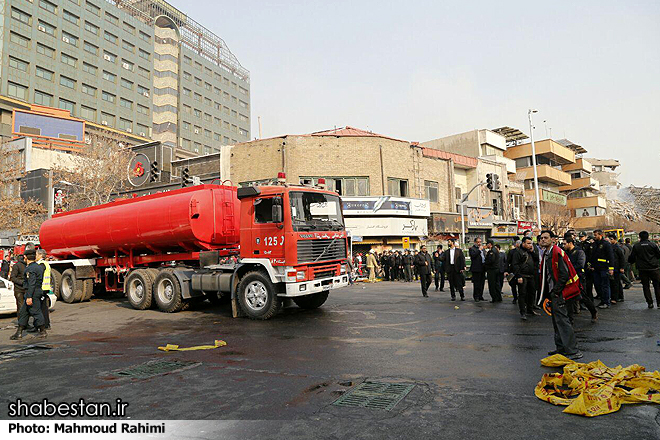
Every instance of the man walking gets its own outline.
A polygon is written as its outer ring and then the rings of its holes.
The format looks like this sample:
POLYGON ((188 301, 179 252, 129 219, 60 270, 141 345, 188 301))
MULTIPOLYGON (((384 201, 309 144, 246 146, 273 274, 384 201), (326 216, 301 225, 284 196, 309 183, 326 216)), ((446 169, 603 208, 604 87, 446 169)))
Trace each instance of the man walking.
POLYGON ((469 254, 471 261, 470 271, 472 275, 473 291, 473 297, 475 302, 484 301, 483 294, 485 279, 484 265, 485 259, 485 255, 482 248, 482 242, 481 238, 477 238, 474 241, 474 245, 469 250, 469 254))
POLYGON ((25 274, 25 300, 19 311, 18 328, 15 334, 10 337, 11 340, 16 340, 22 338, 31 315, 34 319, 34 325, 38 330, 36 337, 43 338, 47 336, 44 326, 44 319, 41 310, 41 302, 44 266, 36 263, 36 250, 33 248, 25 251, 25 258, 28 264, 25 274))
POLYGON ((611 303, 624 302, 623 293, 622 276, 625 270, 624 268, 625 264, 625 258, 623 250, 618 244, 617 235, 613 233, 608 234, 608 239, 612 247, 614 258, 612 262, 614 273, 610 279, 611 303))
POLYGON ((41 308, 44 319, 44 325, 46 330, 51 329, 49 315, 50 299, 49 295, 51 292, 51 269, 46 259, 47 252, 43 249, 38 249, 36 255, 37 263, 44 266, 41 301, 41 308))
POLYGON ((439 245, 438 249, 434 252, 433 257, 433 264, 435 287, 436 292, 439 290, 444 292, 445 276, 443 257, 443 246, 439 245))
POLYGON ((375 283, 376 273, 379 269, 374 253, 376 252, 372 248, 367 255, 366 263, 369 274, 369 283, 375 283))
MULTIPOLYGON (((623 252, 624 259, 623 266, 623 270, 621 274, 621 278, 623 285, 624 290, 630 289, 632 286, 632 280, 629 276, 630 270, 630 263, 628 263, 628 260, 632 251, 632 246, 625 243, 621 238, 617 244, 623 252)), ((630 239, 626 239, 628 244, 630 241, 630 239)))
POLYGON ((431 257, 428 253, 425 245, 422 245, 419 253, 415 256, 414 263, 420 278, 422 293, 424 297, 428 297, 427 291, 429 286, 431 285, 431 275, 432 261, 431 257))
POLYGON ((22 255, 18 255, 15 262, 12 267, 10 272, 9 279, 14 285, 14 294, 16 302, 17 315, 20 310, 22 305, 23 305, 25 292, 24 283, 25 279, 24 278, 26 268, 24 256, 22 255))
POLYGON ((552 239, 554 235, 553 231, 544 230, 540 236, 540 245, 543 250, 540 281, 543 296, 550 299, 551 303, 552 317, 556 350, 549 352, 548 355, 561 354, 573 360, 581 359, 583 355, 578 349, 574 331, 567 312, 566 300, 579 294, 579 282, 571 278, 571 274, 575 277, 575 272, 565 252, 553 244, 552 239))
POLYGON ((613 265, 614 255, 611 245, 604 237, 603 230, 594 230, 594 242, 591 249, 591 265, 593 272, 593 277, 594 285, 601 301, 597 308, 605 309, 610 308, 611 300, 611 295, 609 277, 614 275, 614 269, 613 265))
POLYGON ((514 249, 512 257, 511 270, 514 275, 513 281, 517 283, 519 309, 522 320, 527 320, 527 315, 539 315, 534 310, 534 304, 536 297, 536 280, 538 276, 539 256, 535 251, 533 243, 531 238, 527 236, 522 239, 520 246, 514 249))
POLYGON ((413 261, 412 256, 409 249, 404 252, 405 253, 403 257, 403 266, 405 281, 407 282, 411 282, 412 280, 412 267, 413 261))
MULTIPOLYGON (((514 238, 513 247, 507 252, 506 256, 507 270, 505 274, 505 278, 509 274, 513 274, 515 273, 512 267, 513 257, 518 249, 520 248, 521 243, 520 238, 516 237, 514 238)), ((516 304, 518 299, 518 286, 519 286, 517 278, 515 276, 510 279, 509 284, 510 285, 513 297, 513 304, 516 304)))
POLYGON ((656 305, 660 310, 660 249, 656 243, 649 241, 649 234, 646 230, 639 233, 640 241, 635 244, 628 262, 636 264, 639 273, 643 289, 645 299, 650 310, 654 307, 650 287, 652 281, 656 301, 656 305))
POLYGON ((500 283, 499 284, 500 261, 499 251, 494 245, 493 241, 489 239, 486 245, 487 252, 484 266, 487 276, 489 293, 491 297, 491 303, 502 302, 500 283))
POLYGON ((448 243, 449 249, 442 254, 443 265, 446 272, 450 288, 451 300, 456 301, 456 292, 459 292, 461 301, 464 301, 464 284, 465 282, 463 274, 465 270, 465 257, 462 250, 456 247, 456 242, 451 238, 448 243))
MULTIPOLYGON (((585 272, 586 256, 583 250, 577 247, 573 238, 570 238, 565 240, 564 249, 579 277, 581 290, 580 297, 575 299, 577 302, 577 300, 587 308, 591 314, 592 319, 592 323, 596 322, 598 318, 598 313, 591 297, 585 294, 585 272)), ((569 304, 568 309, 569 317, 572 323, 572 310, 569 304)))

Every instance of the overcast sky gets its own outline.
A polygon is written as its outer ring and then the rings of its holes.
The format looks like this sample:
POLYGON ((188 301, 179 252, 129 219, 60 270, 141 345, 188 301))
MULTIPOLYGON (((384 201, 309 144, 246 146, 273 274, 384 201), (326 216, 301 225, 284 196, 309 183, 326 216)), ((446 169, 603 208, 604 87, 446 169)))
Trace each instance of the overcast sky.
POLYGON ((557 1, 553 2, 461 1, 269 1, 171 0, 172 4, 224 39, 241 64, 251 72, 251 137, 259 136, 257 118, 261 117, 262 137, 306 133, 348 125, 411 141, 424 141, 478 128, 515 127, 529 134, 527 109, 536 108, 534 137, 540 139, 565 137, 589 150, 588 156, 620 159, 623 184, 660 186, 660 1, 557 1))

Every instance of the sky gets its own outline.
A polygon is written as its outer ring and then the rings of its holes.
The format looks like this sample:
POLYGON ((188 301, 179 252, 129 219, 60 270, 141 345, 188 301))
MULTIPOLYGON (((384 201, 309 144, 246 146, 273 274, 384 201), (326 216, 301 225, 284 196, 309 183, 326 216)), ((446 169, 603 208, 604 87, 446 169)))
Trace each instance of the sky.
POLYGON ((566 1, 544 2, 514 1, 275 1, 171 0, 170 3, 222 38, 243 66, 250 71, 252 138, 259 136, 258 122, 261 118, 262 137, 308 133, 347 125, 402 139, 421 142, 475 129, 511 126, 529 134, 528 108, 539 110, 534 116, 534 140, 567 138, 589 150, 585 156, 620 160, 621 183, 660 187, 660 1, 566 1))

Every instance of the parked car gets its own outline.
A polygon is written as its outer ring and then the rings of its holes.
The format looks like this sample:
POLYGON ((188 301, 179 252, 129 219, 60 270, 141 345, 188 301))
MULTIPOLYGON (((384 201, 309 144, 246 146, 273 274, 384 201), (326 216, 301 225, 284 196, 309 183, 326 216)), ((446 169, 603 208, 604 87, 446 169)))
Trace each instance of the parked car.
MULTIPOLYGON (((17 314, 15 295, 14 297, 14 284, 8 280, 4 278, 0 278, 0 315, 17 314)), ((50 294, 51 305, 49 310, 53 310, 57 300, 56 295, 50 294)))

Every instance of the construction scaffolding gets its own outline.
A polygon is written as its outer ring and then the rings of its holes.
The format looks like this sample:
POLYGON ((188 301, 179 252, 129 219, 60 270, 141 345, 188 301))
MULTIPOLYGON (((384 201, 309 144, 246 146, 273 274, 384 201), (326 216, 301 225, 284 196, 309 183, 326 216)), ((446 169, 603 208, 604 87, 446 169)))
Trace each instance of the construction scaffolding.
POLYGON ((109 3, 153 27, 157 17, 165 16, 172 20, 177 26, 181 37, 181 43, 197 54, 238 78, 249 83, 249 71, 243 67, 224 41, 206 28, 163 0, 105 0, 109 3))

